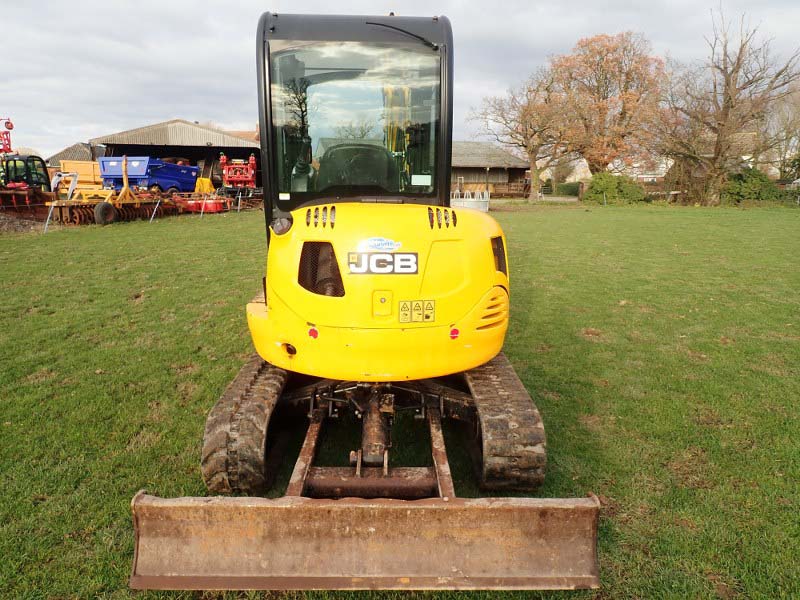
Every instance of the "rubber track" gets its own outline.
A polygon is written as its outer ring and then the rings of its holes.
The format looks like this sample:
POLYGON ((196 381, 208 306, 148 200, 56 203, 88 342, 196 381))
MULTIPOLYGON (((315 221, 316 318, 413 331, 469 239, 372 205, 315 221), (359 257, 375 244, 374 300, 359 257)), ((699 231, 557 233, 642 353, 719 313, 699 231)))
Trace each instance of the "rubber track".
POLYGON ((243 367, 211 410, 206 421, 201 460, 201 471, 208 490, 215 493, 232 493, 255 494, 265 492, 272 475, 266 472, 265 460, 267 433, 270 417, 287 380, 287 372, 264 361, 255 354, 243 367))
POLYGON ((479 476, 481 487, 490 490, 511 490, 530 491, 539 486, 544 480, 546 464, 546 437, 541 417, 532 399, 504 354, 500 354, 487 363, 464 373, 476 406, 481 434, 480 446, 482 455, 479 476))

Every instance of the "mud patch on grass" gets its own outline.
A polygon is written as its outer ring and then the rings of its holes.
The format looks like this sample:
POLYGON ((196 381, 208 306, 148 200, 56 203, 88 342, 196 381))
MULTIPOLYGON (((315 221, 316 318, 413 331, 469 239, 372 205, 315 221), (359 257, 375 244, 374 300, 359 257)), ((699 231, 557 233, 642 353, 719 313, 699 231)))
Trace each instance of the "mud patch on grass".
POLYGON ((185 406, 187 402, 191 401, 195 396, 199 388, 199 386, 190 381, 184 381, 178 384, 177 389, 180 399, 179 403, 181 406, 185 406))
POLYGON ((200 325, 214 319, 218 315, 213 311, 204 311, 199 317, 194 320, 193 325, 196 326, 200 325))
POLYGON ((612 497, 601 494, 597 496, 600 503, 603 516, 609 518, 615 518, 620 511, 620 504, 612 497))
POLYGON ((153 431, 143 429, 133 436, 126 446, 126 450, 130 451, 147 448, 152 446, 159 441, 161 434, 153 431))
POLYGON ((578 417, 580 423, 588 430, 592 432, 600 432, 603 428, 603 420, 601 416, 595 415, 589 415, 585 414, 578 417))
POLYGON ((694 422, 699 426, 711 428, 733 428, 734 426, 733 419, 723 417, 715 410, 709 407, 705 407, 698 412, 694 417, 694 422))
POLYGON ((686 349, 687 355, 694 361, 702 363, 705 363, 709 361, 709 357, 705 354, 701 352, 692 350, 690 349, 686 349))
POLYGON ((777 377, 788 377, 792 375, 792 369, 787 365, 783 356, 771 353, 766 355, 758 362, 750 366, 752 370, 777 377))
POLYGON ((605 341, 604 334, 601 330, 594 328, 583 328, 580 335, 586 340, 594 342, 600 342, 605 341))
POLYGON ((178 377, 186 377, 193 374, 197 373, 199 370, 199 366, 193 362, 188 364, 174 364, 170 365, 170 366, 178 377))
POLYGON ((33 373, 32 373, 25 377, 24 382, 31 384, 38 384, 43 383, 51 379, 56 376, 55 372, 47 368, 42 368, 33 373))
POLYGON ((164 416, 164 407, 160 401, 152 401, 148 403, 148 413, 147 417, 149 421, 155 422, 159 422, 163 420, 164 416))
POLYGON ((42 222, 20 218, 11 217, 0 214, 0 233, 28 233, 41 231, 43 227, 42 222))
POLYGON ((680 487, 691 489, 709 489, 714 486, 707 477, 710 468, 706 453, 703 449, 695 447, 689 447, 671 461, 666 464, 667 468, 671 473, 680 487))
POLYGON ((621 523, 626 524, 636 522, 646 522, 650 520, 654 512, 654 508, 650 505, 646 503, 641 503, 618 510, 617 520, 621 523))
POLYGON ((772 333, 769 337, 780 340, 785 341, 800 341, 800 335, 794 335, 779 333, 772 333))
POLYGON ((696 532, 699 528, 698 524, 694 520, 684 517, 679 517, 674 520, 675 524, 680 527, 689 531, 696 532))
POLYGON ((724 600, 728 600, 739 596, 738 590, 736 589, 737 585, 727 580, 723 575, 715 573, 707 573, 706 577, 713 587, 717 597, 724 600))

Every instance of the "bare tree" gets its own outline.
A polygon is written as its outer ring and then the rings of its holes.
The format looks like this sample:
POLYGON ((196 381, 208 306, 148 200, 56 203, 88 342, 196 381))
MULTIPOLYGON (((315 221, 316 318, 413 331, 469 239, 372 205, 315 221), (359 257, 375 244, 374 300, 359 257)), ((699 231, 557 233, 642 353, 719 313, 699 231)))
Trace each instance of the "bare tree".
POLYGON ((770 107, 790 93, 792 84, 800 77, 797 51, 784 62, 772 55, 769 40, 760 40, 757 28, 749 27, 742 16, 737 32, 721 15, 713 17, 713 34, 707 41, 709 54, 705 62, 686 65, 672 63, 664 99, 664 107, 661 136, 664 152, 682 166, 687 185, 698 183, 695 189, 696 199, 709 204, 718 204, 728 173, 740 167, 743 161, 754 161, 765 146, 761 135, 770 107))
POLYGON ((484 98, 481 107, 473 113, 471 118, 481 123, 484 133, 496 141, 524 153, 530 165, 531 180, 530 199, 535 200, 538 196, 540 189, 540 172, 563 155, 566 149, 563 139, 563 122, 560 99, 555 87, 552 74, 549 69, 541 68, 521 86, 510 89, 505 96, 488 97, 484 98))
POLYGON ((292 134, 299 138, 308 137, 309 117, 311 110, 309 103, 309 98, 308 89, 311 83, 303 77, 298 79, 290 79, 284 85, 284 105, 288 112, 291 116, 287 125, 292 129, 292 134))
POLYGON ((351 121, 335 128, 336 137, 348 139, 364 139, 368 138, 374 129, 374 123, 367 118, 356 121, 351 121))

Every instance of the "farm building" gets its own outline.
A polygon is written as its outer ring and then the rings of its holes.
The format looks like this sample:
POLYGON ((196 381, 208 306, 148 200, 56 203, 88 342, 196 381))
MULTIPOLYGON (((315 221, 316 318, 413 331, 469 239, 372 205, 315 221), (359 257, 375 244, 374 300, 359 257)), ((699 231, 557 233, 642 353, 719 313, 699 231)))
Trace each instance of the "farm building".
POLYGON ((463 191, 484 191, 488 186, 490 191, 494 193, 499 188, 507 189, 508 184, 517 184, 521 187, 525 183, 526 172, 529 168, 527 161, 490 142, 462 141, 454 141, 452 147, 452 158, 451 189, 463 191))
POLYGON ((251 154, 255 154, 257 163, 260 163, 259 143, 255 132, 229 132, 179 119, 164 122, 99 137, 88 140, 91 145, 105 147, 105 156, 153 156, 164 159, 184 159, 194 165, 200 166, 202 177, 211 177, 216 186, 221 183, 221 176, 218 170, 218 161, 220 153, 224 153, 228 158, 237 158, 247 160, 251 154))
POLYGON ((74 161, 94 161, 105 155, 105 147, 93 145, 86 143, 76 143, 60 151, 46 159, 46 163, 49 168, 57 170, 61 168, 61 160, 74 161))
MULTIPOLYGON (((227 131, 180 119, 168 121, 90 139, 88 143, 73 144, 47 159, 48 167, 59 169, 61 160, 95 160, 101 156, 152 156, 164 159, 184 159, 201 168, 201 176, 219 180, 217 159, 222 151, 230 158, 248 159, 252 152, 260 164, 259 139, 257 130, 245 131, 227 131)), ((484 191, 488 185, 491 192, 506 191, 511 187, 524 185, 528 167, 527 161, 490 142, 454 141, 452 151, 451 188, 463 191, 484 191)), ((314 150, 314 158, 319 157, 328 147, 342 140, 335 138, 321 138, 314 150)), ((363 142, 382 145, 382 139, 370 139, 363 142)))

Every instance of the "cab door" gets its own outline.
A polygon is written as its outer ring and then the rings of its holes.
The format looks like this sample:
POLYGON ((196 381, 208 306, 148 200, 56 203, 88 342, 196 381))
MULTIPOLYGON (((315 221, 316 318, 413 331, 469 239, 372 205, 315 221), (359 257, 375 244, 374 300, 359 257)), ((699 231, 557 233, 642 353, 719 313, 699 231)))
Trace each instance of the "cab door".
POLYGON ((43 159, 37 156, 29 156, 26 161, 27 171, 27 182, 32 187, 36 187, 46 192, 52 191, 51 188, 50 181, 47 169, 43 159))

